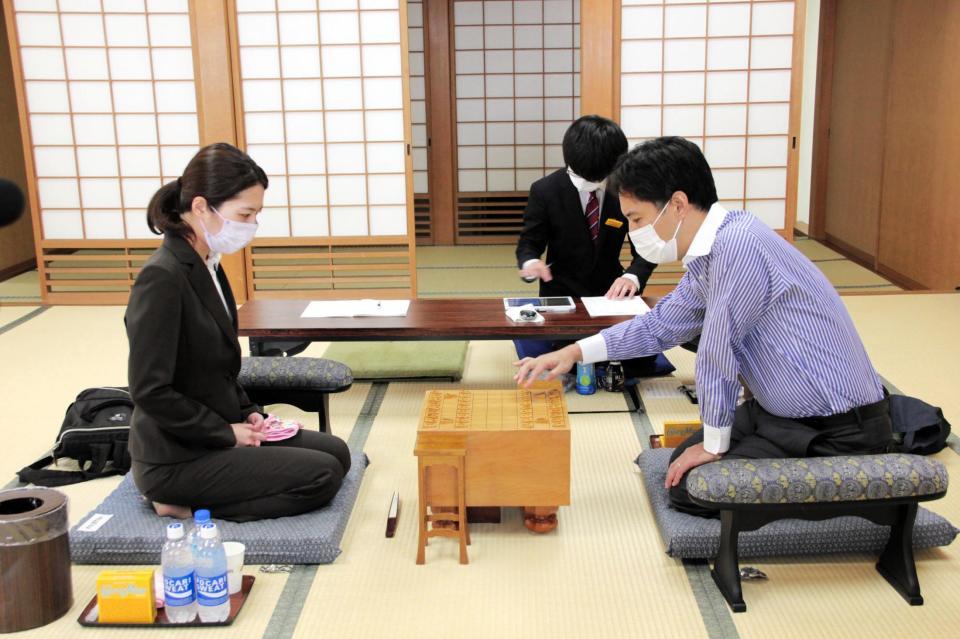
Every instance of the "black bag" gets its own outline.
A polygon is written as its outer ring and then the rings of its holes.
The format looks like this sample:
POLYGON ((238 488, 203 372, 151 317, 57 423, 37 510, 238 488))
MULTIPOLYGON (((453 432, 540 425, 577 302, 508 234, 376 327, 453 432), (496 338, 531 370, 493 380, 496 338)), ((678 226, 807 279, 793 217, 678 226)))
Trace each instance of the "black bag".
POLYGON ((890 413, 894 435, 900 442, 900 451, 904 453, 924 455, 935 454, 944 448, 951 431, 951 426, 944 416, 941 409, 916 398, 902 395, 890 395, 890 413))
POLYGON ((129 471, 131 463, 127 447, 133 406, 132 398, 126 387, 100 387, 83 390, 68 408, 56 442, 47 455, 19 471, 18 475, 21 482, 47 486, 59 486, 77 483, 101 477, 124 474, 129 471), (75 459, 81 467, 80 471, 45 470, 46 466, 64 457, 75 459))

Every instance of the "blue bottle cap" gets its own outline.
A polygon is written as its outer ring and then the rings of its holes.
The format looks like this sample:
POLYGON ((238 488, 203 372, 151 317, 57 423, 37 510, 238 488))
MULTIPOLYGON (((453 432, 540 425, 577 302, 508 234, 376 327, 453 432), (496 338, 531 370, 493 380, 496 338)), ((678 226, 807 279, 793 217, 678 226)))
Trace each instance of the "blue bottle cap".
POLYGON ((206 509, 200 509, 194 512, 194 516, 195 522, 200 523, 205 522, 209 522, 211 518, 210 511, 206 509))

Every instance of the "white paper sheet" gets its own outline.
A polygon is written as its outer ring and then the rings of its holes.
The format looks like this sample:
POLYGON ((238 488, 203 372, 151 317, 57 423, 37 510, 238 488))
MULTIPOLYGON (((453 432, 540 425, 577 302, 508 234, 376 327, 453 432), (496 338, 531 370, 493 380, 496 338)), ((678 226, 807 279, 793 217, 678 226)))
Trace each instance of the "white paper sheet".
POLYGON ((612 300, 604 297, 584 297, 580 299, 591 317, 616 316, 632 316, 643 315, 651 310, 641 297, 636 297, 629 299, 612 300))
POLYGON ((358 300, 311 301, 301 315, 301 318, 351 317, 371 316, 388 317, 398 317, 407 316, 410 300, 385 300, 362 299, 358 300))

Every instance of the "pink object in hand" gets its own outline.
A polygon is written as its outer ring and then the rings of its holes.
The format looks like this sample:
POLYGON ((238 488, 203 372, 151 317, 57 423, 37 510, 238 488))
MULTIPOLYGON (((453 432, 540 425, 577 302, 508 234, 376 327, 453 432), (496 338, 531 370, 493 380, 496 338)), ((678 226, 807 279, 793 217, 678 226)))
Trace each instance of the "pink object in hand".
POLYGON ((266 441, 281 441, 292 437, 298 433, 302 426, 299 422, 292 420, 284 420, 274 415, 269 415, 264 421, 262 433, 263 431, 266 441))

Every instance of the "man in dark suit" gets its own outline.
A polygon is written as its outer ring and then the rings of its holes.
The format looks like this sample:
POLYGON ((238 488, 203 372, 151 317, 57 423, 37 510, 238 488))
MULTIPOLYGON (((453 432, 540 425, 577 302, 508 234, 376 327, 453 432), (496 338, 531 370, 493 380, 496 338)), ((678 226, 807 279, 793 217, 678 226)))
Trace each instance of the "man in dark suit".
POLYGON ((563 141, 564 162, 567 166, 533 183, 524 215, 524 227, 518 242, 516 252, 521 278, 540 278, 540 295, 607 296, 614 298, 632 297, 642 291, 655 265, 641 258, 630 244, 633 260, 625 273, 620 261, 620 254, 628 229, 627 221, 622 214, 617 196, 606 193, 606 178, 614 166, 618 157, 628 150, 627 138, 617 124, 599 116, 584 116, 573 123, 565 133, 563 141), (539 258, 547 250, 545 262, 539 258))
MULTIPOLYGON (((606 192, 606 180, 621 155, 628 150, 628 141, 616 122, 594 115, 580 117, 565 132, 562 147, 566 167, 532 183, 524 216, 524 226, 517 245, 516 254, 521 277, 528 281, 540 279, 539 292, 540 296, 605 296, 618 299, 630 298, 642 292, 655 265, 639 256, 631 243, 632 262, 625 271, 620 261, 620 255, 628 229, 617 195, 606 192), (546 249, 546 260, 540 258, 546 249)), ((534 357, 564 346, 569 342, 547 342, 518 339, 515 343, 519 357, 534 357)), ((625 364, 628 376, 647 375, 670 371, 655 367, 655 358, 625 364)))

